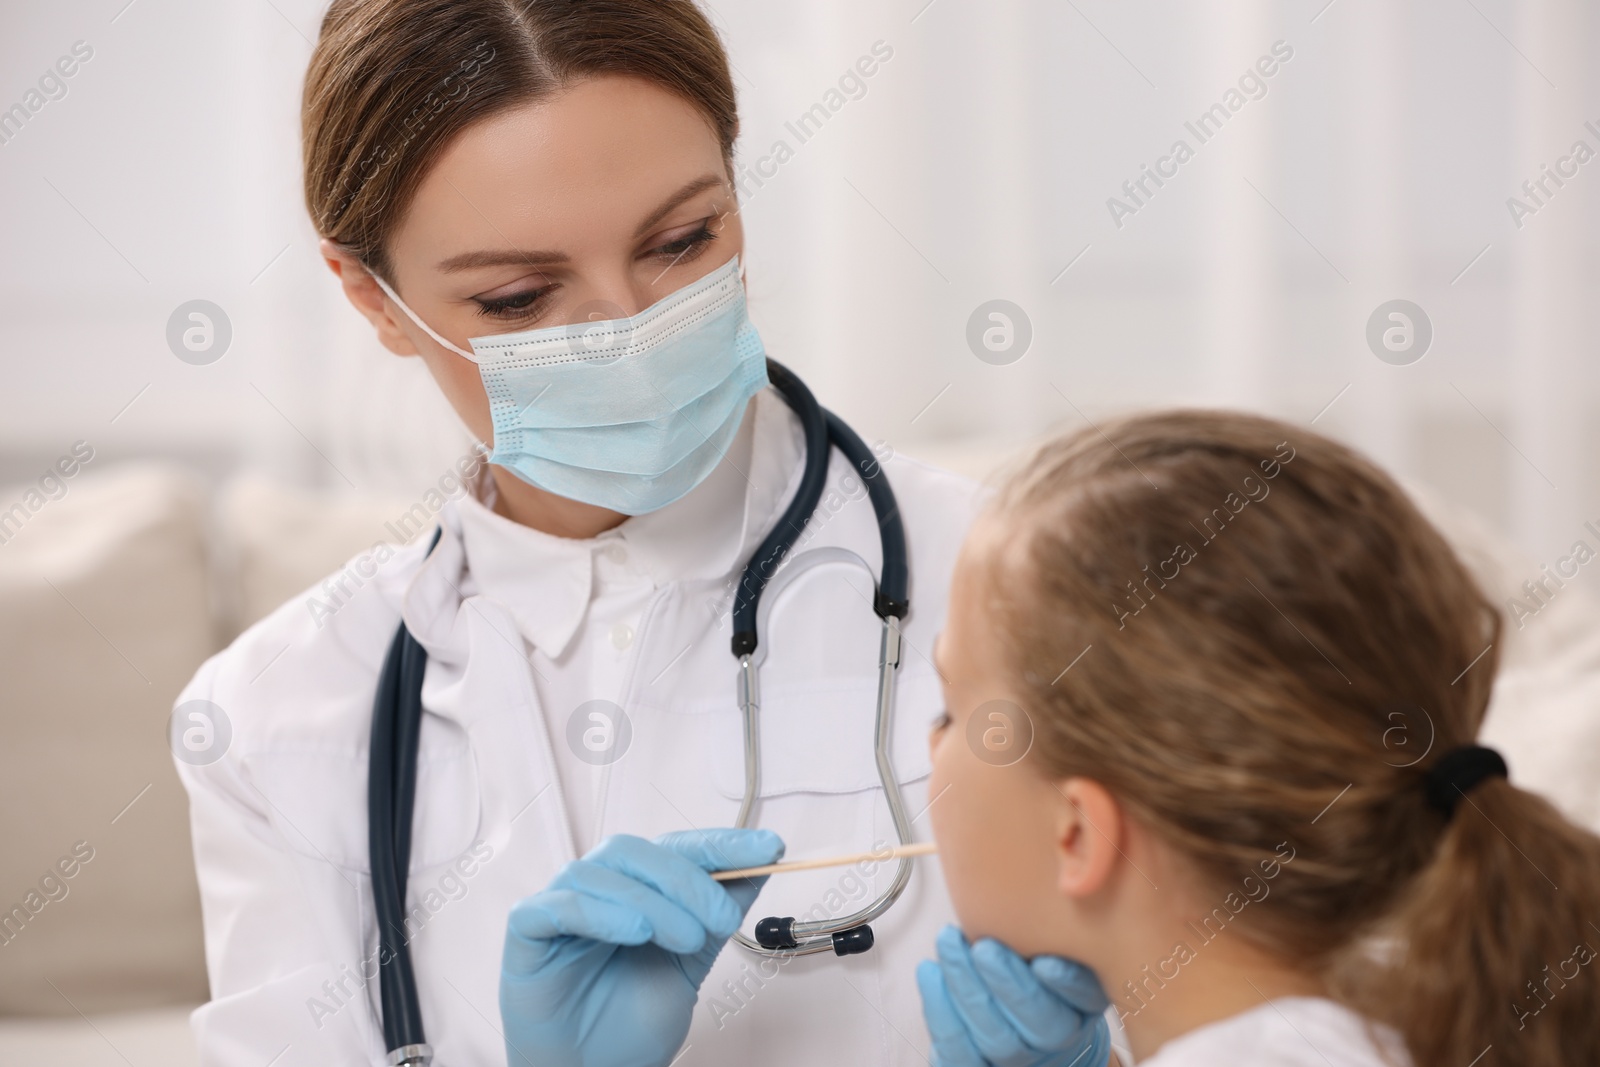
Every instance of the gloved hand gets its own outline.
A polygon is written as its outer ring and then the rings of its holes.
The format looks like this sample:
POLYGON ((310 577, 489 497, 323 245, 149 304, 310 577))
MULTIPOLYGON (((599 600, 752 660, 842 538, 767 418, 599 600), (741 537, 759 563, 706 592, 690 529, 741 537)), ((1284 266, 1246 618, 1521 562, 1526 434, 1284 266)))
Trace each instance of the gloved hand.
POLYGON ((925 961, 918 966, 917 979, 937 1067, 1106 1067, 1110 1050, 1109 1027, 1102 1013, 1109 1003, 1094 973, 1081 965, 1052 955, 1026 961, 1000 942, 985 937, 970 946, 959 929, 948 925, 936 939, 938 962, 925 961))
POLYGON ((516 904, 509 914, 500 987, 500 1005, 510 1067, 654 1067, 668 1064, 685 1040, 700 986, 725 942, 738 928, 766 878, 718 883, 707 872, 773 863, 784 851, 781 838, 767 830, 714 829, 671 833, 651 842, 629 835, 611 836, 581 859, 567 864, 544 890, 516 904))

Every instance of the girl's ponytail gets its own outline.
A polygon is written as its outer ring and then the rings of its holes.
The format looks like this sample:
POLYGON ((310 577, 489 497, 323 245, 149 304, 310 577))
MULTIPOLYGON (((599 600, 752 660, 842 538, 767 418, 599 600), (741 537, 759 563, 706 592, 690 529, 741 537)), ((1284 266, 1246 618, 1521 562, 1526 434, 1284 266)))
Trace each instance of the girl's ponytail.
POLYGON ((1344 995, 1370 1015, 1399 1029, 1417 1065, 1556 1067, 1600 1062, 1600 838, 1572 824, 1543 799, 1494 776, 1460 795, 1431 862, 1420 872, 1386 923, 1382 942, 1395 947, 1375 973, 1369 957, 1345 971, 1344 995))

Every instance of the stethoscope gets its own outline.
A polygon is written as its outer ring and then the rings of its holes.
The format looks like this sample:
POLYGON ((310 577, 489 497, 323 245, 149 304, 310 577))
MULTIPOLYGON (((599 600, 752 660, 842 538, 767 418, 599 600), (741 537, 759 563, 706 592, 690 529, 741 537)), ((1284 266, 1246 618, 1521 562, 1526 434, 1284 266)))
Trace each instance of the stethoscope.
MULTIPOLYGON (((883 563, 871 606, 882 621, 874 742, 876 766, 900 843, 911 843, 911 827, 890 760, 889 747, 895 676, 901 657, 901 621, 908 609, 908 573, 904 529, 892 489, 876 456, 840 418, 822 408, 799 378, 776 361, 767 359, 768 379, 798 417, 804 434, 805 462, 798 489, 775 527, 747 562, 734 595, 732 651, 737 661, 737 694, 743 722, 746 783, 735 826, 751 827, 760 786, 759 715, 759 668, 766 655, 758 637, 782 588, 818 565, 845 563, 871 570, 860 556, 841 548, 821 548, 799 554, 779 569, 816 509, 825 485, 831 445, 862 475, 879 527, 883 563)), ((368 780, 369 842, 372 887, 379 938, 379 981, 387 1063, 393 1067, 428 1067, 433 1050, 426 1042, 404 924, 404 905, 411 841, 426 652, 401 622, 386 654, 375 697, 368 780)), ((740 932, 733 937, 741 946, 762 956, 787 957, 831 950, 841 956, 867 951, 875 943, 869 923, 885 913, 903 893, 911 875, 912 859, 902 857, 890 886, 862 910, 838 918, 799 922, 792 917, 768 917, 757 922, 753 939, 740 932)), ((430 554, 443 532, 435 531, 430 554)))

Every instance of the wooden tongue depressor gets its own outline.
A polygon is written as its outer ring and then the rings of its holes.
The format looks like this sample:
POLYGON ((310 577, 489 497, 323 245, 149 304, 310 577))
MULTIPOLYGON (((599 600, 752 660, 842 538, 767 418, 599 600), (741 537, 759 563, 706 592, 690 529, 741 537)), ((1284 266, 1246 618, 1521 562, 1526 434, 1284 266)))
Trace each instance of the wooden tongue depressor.
POLYGON ((934 854, 937 850, 935 842, 919 842, 876 852, 865 852, 814 859, 784 862, 748 868, 711 872, 713 880, 724 881, 804 870, 842 866, 871 861, 880 862, 885 860, 934 854))

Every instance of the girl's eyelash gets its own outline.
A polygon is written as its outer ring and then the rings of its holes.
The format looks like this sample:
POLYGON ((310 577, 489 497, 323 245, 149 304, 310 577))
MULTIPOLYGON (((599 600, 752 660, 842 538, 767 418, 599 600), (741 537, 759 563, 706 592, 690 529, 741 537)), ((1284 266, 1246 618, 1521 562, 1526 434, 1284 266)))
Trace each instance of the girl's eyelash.
MULTIPOLYGON (((546 296, 553 287, 546 286, 492 299, 474 298, 480 317, 507 320, 515 320, 533 317, 543 304, 546 296)), ((719 236, 709 228, 710 217, 702 221, 697 231, 651 250, 650 255, 665 259, 675 264, 690 261, 698 256, 705 246, 719 236)))
POLYGON ((952 719, 947 710, 942 710, 934 720, 932 728, 934 732, 941 731, 949 727, 952 723, 952 719))

